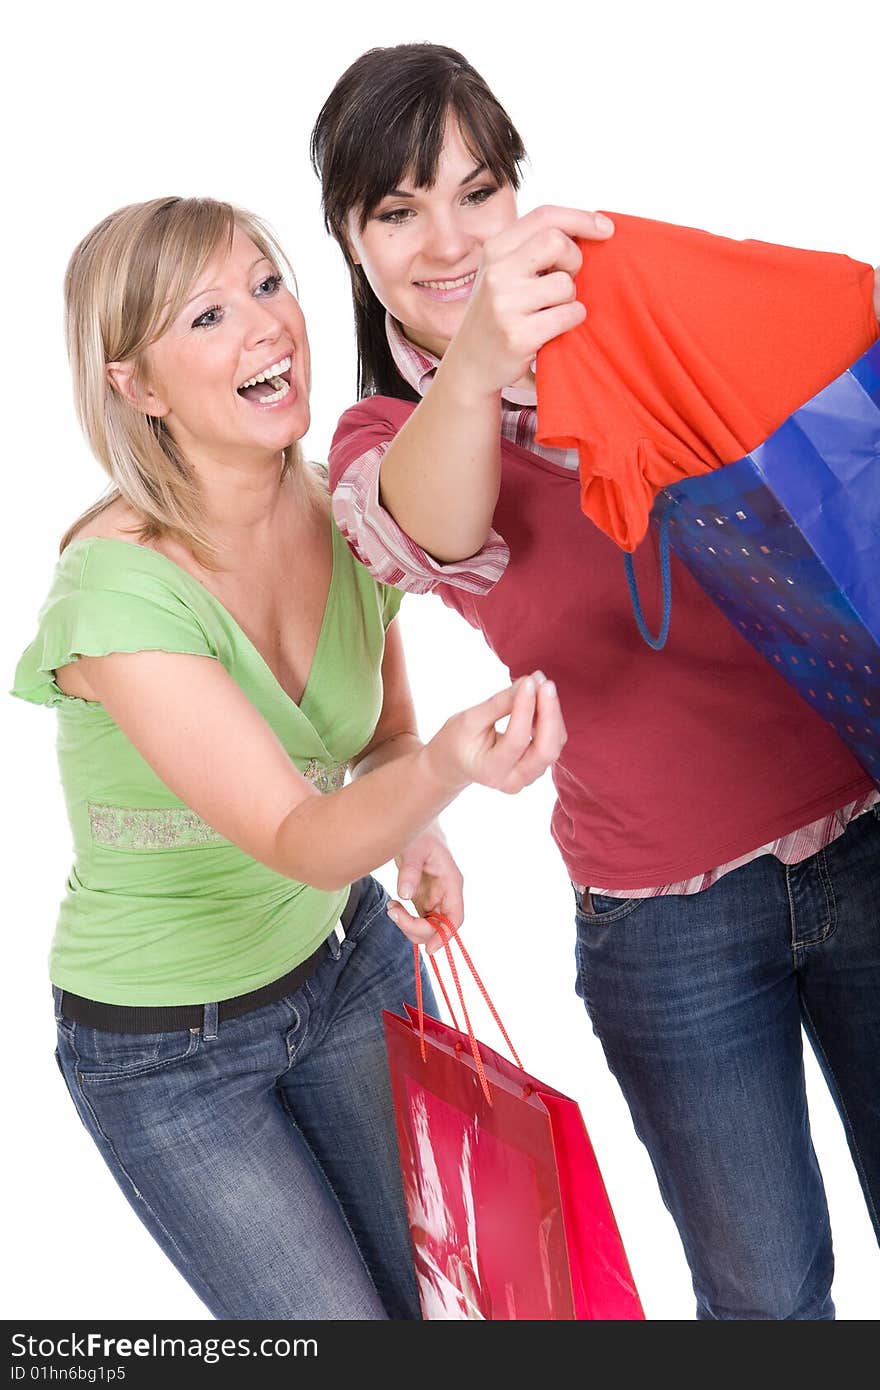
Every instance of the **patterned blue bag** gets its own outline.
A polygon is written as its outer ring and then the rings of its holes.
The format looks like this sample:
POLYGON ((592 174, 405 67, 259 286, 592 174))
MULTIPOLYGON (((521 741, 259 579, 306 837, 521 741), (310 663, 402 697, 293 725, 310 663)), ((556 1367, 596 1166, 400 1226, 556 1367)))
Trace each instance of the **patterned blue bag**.
POLYGON ((669 628, 668 552, 671 547, 714 601, 751 643, 833 727, 869 774, 880 784, 880 341, 844 373, 788 418, 760 447, 734 463, 670 486, 656 498, 653 517, 660 526, 665 598, 663 626, 657 639, 648 634, 641 614, 629 557, 625 557, 637 622, 644 638, 659 650, 669 628))

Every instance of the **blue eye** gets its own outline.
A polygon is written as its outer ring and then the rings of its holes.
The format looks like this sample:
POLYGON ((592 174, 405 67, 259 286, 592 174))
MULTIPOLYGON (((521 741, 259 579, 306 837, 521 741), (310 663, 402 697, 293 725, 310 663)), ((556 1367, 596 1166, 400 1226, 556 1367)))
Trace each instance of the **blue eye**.
POLYGON ((205 311, 194 320, 191 326, 193 328, 207 328, 215 326, 220 322, 220 316, 222 313, 222 307, 216 304, 205 311))
POLYGON ((274 273, 267 277, 257 286, 257 290, 262 292, 264 298, 277 292, 283 284, 283 278, 279 273, 274 273))

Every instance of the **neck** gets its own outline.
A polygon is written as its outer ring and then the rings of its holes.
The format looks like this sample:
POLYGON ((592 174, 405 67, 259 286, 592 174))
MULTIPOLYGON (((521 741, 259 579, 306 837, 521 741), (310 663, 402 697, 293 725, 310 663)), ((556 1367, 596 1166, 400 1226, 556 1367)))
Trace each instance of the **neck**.
POLYGON ((442 360, 451 340, 447 339, 434 337, 429 334, 422 333, 408 325, 400 323, 399 325, 405 337, 410 343, 437 358, 442 360))
POLYGON ((209 531, 223 550, 233 554, 260 545, 270 537, 278 517, 281 501, 286 494, 283 472, 283 454, 279 453, 250 457, 240 456, 217 463, 216 458, 209 460, 188 454, 188 460, 197 478, 209 531))

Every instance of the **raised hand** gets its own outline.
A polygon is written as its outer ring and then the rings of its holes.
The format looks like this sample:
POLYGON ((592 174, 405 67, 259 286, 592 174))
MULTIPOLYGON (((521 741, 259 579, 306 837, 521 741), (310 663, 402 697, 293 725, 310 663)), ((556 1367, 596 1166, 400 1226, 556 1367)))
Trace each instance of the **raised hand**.
POLYGON ((613 234, 613 223, 601 214, 545 205, 530 212, 484 244, 481 268, 465 315, 444 357, 445 372, 466 370, 473 392, 495 393, 522 378, 539 348, 552 338, 582 323, 588 310, 576 299, 574 278, 582 263, 582 256, 574 238, 604 240, 613 234))
POLYGON ((453 716, 423 750, 439 779, 457 785, 473 782, 514 794, 538 778, 559 756, 567 737, 555 685, 538 670, 478 705, 453 716), (504 718, 508 719, 507 728, 501 733, 496 726, 504 718))

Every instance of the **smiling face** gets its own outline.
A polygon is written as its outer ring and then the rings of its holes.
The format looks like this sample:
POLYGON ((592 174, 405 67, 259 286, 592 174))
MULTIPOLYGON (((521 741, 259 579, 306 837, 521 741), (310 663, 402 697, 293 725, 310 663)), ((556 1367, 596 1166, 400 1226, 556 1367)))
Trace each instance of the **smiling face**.
POLYGON ((483 244, 517 219, 515 192, 510 183, 499 183, 467 148, 455 117, 448 117, 434 185, 420 188, 407 176, 372 209, 362 227, 360 213, 351 211, 348 220, 349 251, 355 263, 360 264, 377 298, 403 326, 408 339, 441 357, 461 321, 481 263, 483 244))
POLYGON ((141 408, 161 418, 184 456, 195 463, 206 456, 219 461, 280 452, 304 434, 309 424, 310 357, 304 319, 297 300, 285 286, 277 268, 239 227, 235 229, 231 249, 225 245, 212 256, 184 305, 160 338, 145 351, 144 383, 139 392, 141 408))

